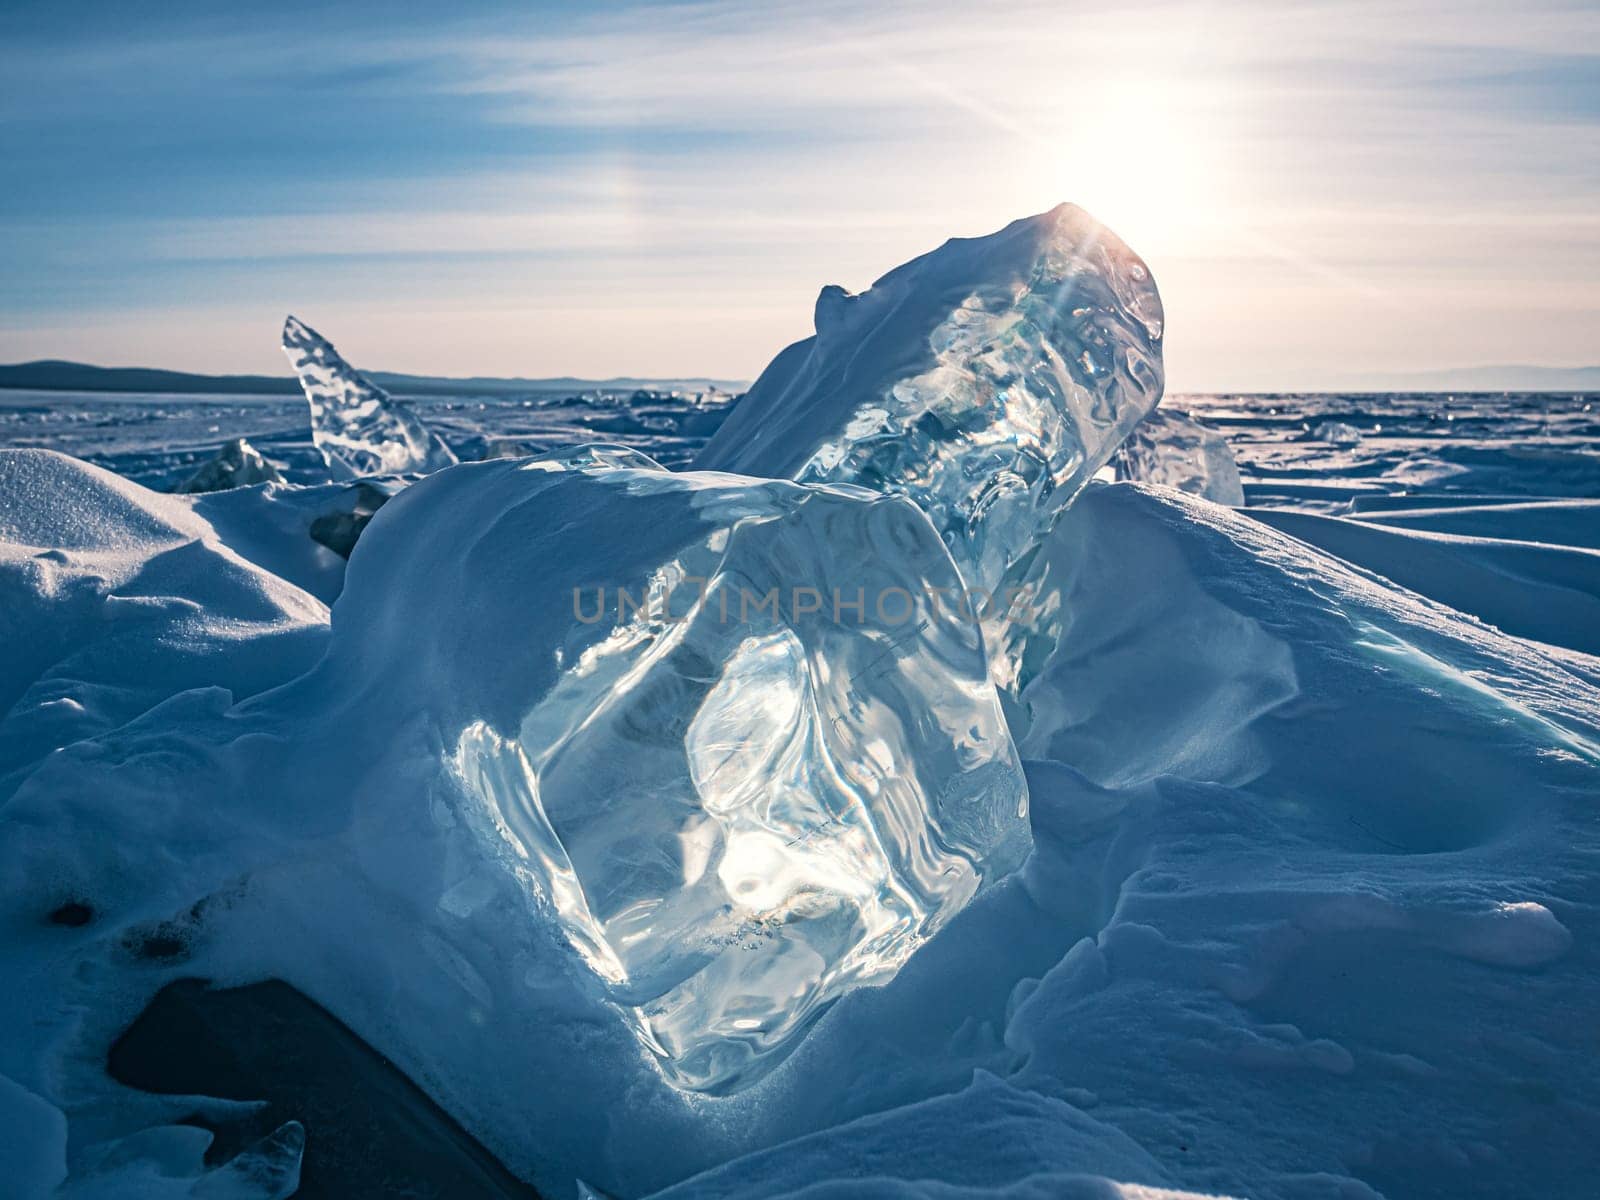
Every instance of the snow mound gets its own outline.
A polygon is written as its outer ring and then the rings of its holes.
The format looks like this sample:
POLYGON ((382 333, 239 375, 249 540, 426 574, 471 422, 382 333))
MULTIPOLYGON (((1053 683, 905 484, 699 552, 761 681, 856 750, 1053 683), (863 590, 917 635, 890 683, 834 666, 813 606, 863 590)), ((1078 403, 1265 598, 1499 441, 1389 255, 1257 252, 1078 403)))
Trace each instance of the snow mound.
POLYGON ((1139 423, 1117 451, 1114 461, 1118 478, 1169 487, 1225 505, 1244 506, 1245 498, 1239 471, 1228 443, 1218 432, 1187 415, 1168 409, 1157 409, 1139 423))
POLYGON ((1251 518, 1128 484, 1092 488, 1061 522, 1046 548, 1039 606, 1056 648, 1038 668, 1011 723, 1025 757, 1065 761, 1101 785, 1116 786, 1175 772, 1232 786, 1274 779, 1274 790, 1301 797, 1324 796, 1375 837, 1421 847, 1481 836, 1514 810, 1519 781, 1544 772, 1537 747, 1550 746, 1584 758, 1593 753, 1596 696, 1534 648, 1496 633, 1458 612, 1352 571, 1301 542, 1269 533, 1251 518), (1375 763, 1408 762, 1403 775, 1382 768, 1355 788, 1348 759, 1355 749, 1375 763), (1246 590, 1250 575, 1285 584, 1272 593, 1246 590), (1448 782, 1463 776, 1476 782, 1467 792, 1448 782), (1127 560, 1139 569, 1117 573, 1112 564, 1127 560), (1225 547, 1235 562, 1214 557, 1225 547))
POLYGON ((790 346, 773 360, 695 462, 697 467, 812 482, 850 483, 911 498, 926 512, 949 546, 968 585, 994 590, 1010 565, 1021 558, 1162 395, 1162 306, 1149 270, 1132 251, 1082 209, 1063 205, 982 238, 956 239, 889 272, 859 296, 830 285, 816 301, 815 336, 790 346))
POLYGON ((457 456, 410 409, 394 400, 344 360, 329 341, 291 315, 285 321, 281 345, 302 384, 310 409, 313 440, 336 482, 369 475, 431 472, 457 463, 457 456))
POLYGON ((1381 523, 1274 510, 1249 510, 1252 517, 1353 564, 1515 635, 1600 656, 1600 550, 1510 539, 1431 532, 1412 522, 1381 523))
MULTIPOLYGON (((10 791, 9 776, 67 743, 114 729, 153 705, 192 686, 221 685, 244 697, 303 673, 322 651, 328 611, 316 598, 228 546, 197 507, 206 500, 157 494, 92 465, 48 451, 12 450, 0 452, 0 670, 0 798, 10 791)), ((257 534, 257 546, 264 551, 270 538, 257 534)))
POLYGON ((981 1070, 968 1088, 893 1114, 869 1117, 794 1141, 775 1151, 754 1154, 660 1194, 655 1200, 778 1200, 788 1197, 880 1197, 884 1200, 970 1200, 1037 1197, 1041 1200, 1178 1200, 1196 1193, 1112 1182, 1117 1178, 1166 1179, 1165 1171, 1131 1140, 1066 1102, 1011 1086, 981 1070), (839 1171, 843 1162, 851 1164, 848 1177, 839 1171))

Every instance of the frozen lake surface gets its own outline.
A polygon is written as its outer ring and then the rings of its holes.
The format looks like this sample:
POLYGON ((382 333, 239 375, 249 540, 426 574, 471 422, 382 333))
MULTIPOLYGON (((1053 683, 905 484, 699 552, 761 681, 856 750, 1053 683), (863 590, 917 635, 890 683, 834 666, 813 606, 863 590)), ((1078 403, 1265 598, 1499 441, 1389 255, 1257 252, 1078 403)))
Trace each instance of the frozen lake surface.
MULTIPOLYGON (((283 467, 290 482, 325 481, 327 470, 313 447, 305 399, 297 397, 163 395, 0 390, 0 446, 52 448, 98 464, 158 491, 178 487, 227 440, 242 436, 283 467)), ((400 397, 467 458, 496 453, 537 453, 581 442, 601 440, 638 447, 666 465, 682 464, 704 443, 726 414, 726 397, 701 410, 688 398, 667 394, 605 393, 582 396, 535 394, 523 399, 436 396, 400 397)))
MULTIPOLYGON (((1267 395, 1168 395, 1161 408, 1188 412, 1225 435, 1239 463, 1251 505, 1333 511, 1382 508, 1375 496, 1440 494, 1456 505, 1469 497, 1600 497, 1600 394, 1529 393, 1348 395, 1315 393, 1267 395), (1361 436, 1348 446, 1316 436, 1319 428, 1344 424, 1361 436)), ((49 448, 80 457, 159 491, 178 486, 230 438, 245 437, 298 483, 319 480, 326 473, 313 448, 303 398, 293 397, 161 395, 0 390, 0 446, 49 448)), ((603 440, 635 447, 669 467, 685 464, 719 427, 728 410, 725 403, 699 407, 683 396, 615 394, 581 396, 531 395, 527 398, 400 396, 467 458, 510 452, 537 453, 585 441, 603 440)))

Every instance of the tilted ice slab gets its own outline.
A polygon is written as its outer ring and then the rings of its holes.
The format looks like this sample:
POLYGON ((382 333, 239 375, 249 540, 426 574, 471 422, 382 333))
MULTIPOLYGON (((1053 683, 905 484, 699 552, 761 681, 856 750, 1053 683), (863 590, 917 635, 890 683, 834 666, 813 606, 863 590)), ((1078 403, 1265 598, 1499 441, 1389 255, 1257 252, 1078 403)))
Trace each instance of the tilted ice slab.
POLYGON ((1228 443, 1221 434, 1181 412, 1159 408, 1139 423, 1115 454, 1117 477, 1174 488, 1221 504, 1243 506, 1245 498, 1238 468, 1228 443))
POLYGON ((284 323, 282 346, 300 380, 310 408, 313 439, 335 481, 376 474, 426 473, 457 464, 457 456, 413 412, 393 399, 344 360, 329 341, 291 315, 284 323))
POLYGON ((361 541, 339 608, 327 669, 334 677, 381 679, 383 694, 425 703, 454 761, 485 838, 538 897, 678 1085, 726 1092, 767 1069, 834 997, 886 977, 987 882, 1019 865, 1030 844, 1024 784, 971 617, 933 599, 958 584, 954 564, 921 511, 906 501, 859 490, 666 471, 632 450, 593 448, 545 459, 472 465, 428 479, 397 496, 361 541))
POLYGON ((969 587, 994 590, 1010 565, 1021 559, 1162 395, 1162 305, 1148 269, 1114 234, 1076 206, 1063 205, 982 238, 954 240, 893 270, 859 296, 830 285, 816 301, 815 336, 788 347, 771 363, 697 460, 698 467, 815 482, 846 482, 912 498, 922 507, 946 541, 969 587))
POLYGON ((198 469, 178 491, 189 494, 207 493, 264 483, 283 483, 283 477, 274 464, 267 460, 246 438, 233 438, 223 445, 216 456, 198 469))

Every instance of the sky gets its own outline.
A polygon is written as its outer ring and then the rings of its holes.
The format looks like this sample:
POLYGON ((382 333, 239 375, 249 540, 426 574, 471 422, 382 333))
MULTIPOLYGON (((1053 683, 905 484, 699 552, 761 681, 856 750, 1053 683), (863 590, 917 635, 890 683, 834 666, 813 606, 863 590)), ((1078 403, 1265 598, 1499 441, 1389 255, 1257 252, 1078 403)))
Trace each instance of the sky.
POLYGON ((747 3, 368 3, 6 3, 0 16, 0 362, 50 358, 214 372, 286 372, 276 334, 286 311, 321 329, 359 366, 424 374, 753 377, 782 346, 809 333, 816 292, 829 282, 855 289, 950 236, 976 236, 1066 199, 1085 205, 1149 262, 1166 302, 1169 391, 1333 388, 1353 376, 1507 362, 1573 366, 1600 362, 1600 7, 1591 0, 1370 0, 747 3))

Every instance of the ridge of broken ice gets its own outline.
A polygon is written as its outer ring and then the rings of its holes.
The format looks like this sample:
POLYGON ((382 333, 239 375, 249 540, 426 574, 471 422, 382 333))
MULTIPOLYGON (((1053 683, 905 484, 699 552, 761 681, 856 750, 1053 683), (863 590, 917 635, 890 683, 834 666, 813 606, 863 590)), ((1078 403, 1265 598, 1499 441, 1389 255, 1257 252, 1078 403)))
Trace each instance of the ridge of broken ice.
POLYGON ((911 498, 924 509, 949 547, 969 587, 993 589, 1162 396, 1162 304, 1148 268, 1121 240, 1082 209, 1064 204, 984 237, 953 240, 889 272, 858 296, 834 285, 823 289, 815 306, 816 335, 789 346, 773 360, 695 462, 697 467, 813 482, 851 483, 911 498))
POLYGON ((410 410, 351 366, 324 337, 291 315, 285 319, 281 346, 297 374, 309 404, 313 440, 335 482, 375 474, 426 473, 457 464, 457 455, 410 410))

